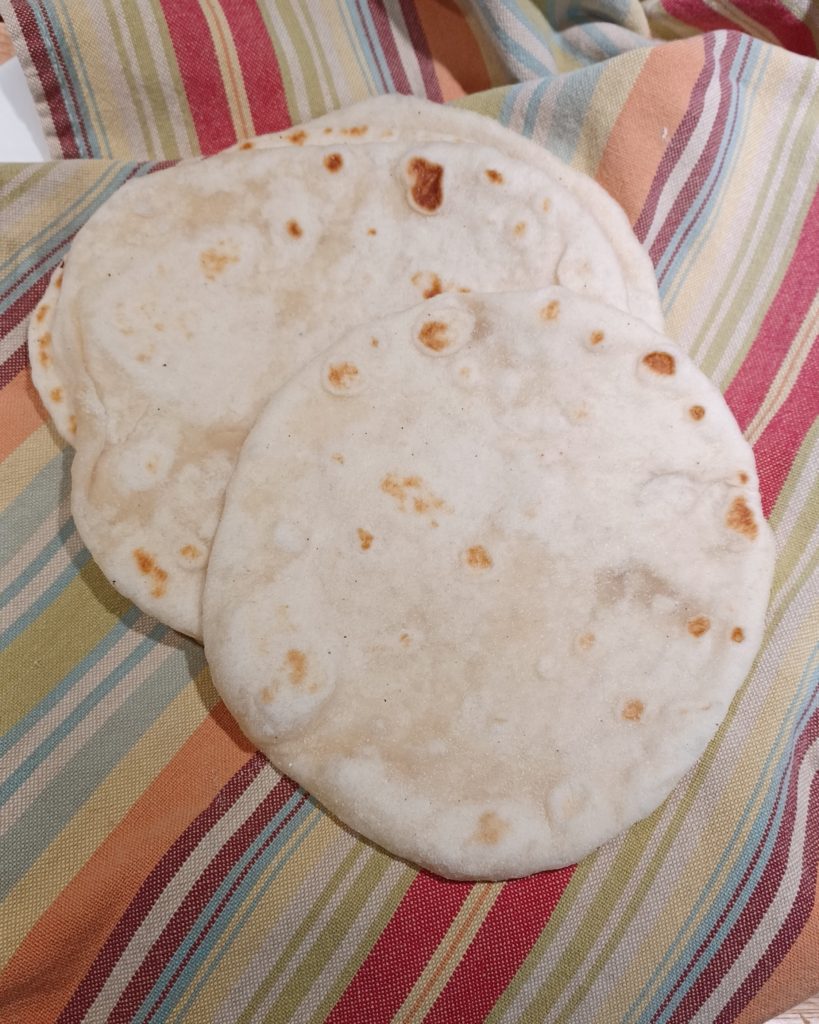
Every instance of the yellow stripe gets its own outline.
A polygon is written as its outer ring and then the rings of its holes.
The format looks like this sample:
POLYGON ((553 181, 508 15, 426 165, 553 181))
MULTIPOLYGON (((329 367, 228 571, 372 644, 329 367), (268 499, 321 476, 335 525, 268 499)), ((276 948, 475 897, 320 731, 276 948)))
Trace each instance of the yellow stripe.
POLYGON ((230 29, 222 8, 211 0, 201 0, 201 8, 210 29, 227 97, 235 132, 239 138, 248 138, 255 134, 249 102, 245 89, 238 56, 230 29))
POLYGON ((424 1017, 437 999, 493 905, 503 887, 503 883, 488 883, 474 886, 441 942, 393 1019, 394 1024, 409 1024, 424 1017))
POLYGON ((203 684, 204 672, 173 700, 145 733, 125 755, 14 887, 0 906, 0 917, 5 923, 4 941, 0 959, 0 969, 6 964, 32 927, 110 833, 128 813, 131 807, 205 718, 216 699, 216 694, 203 684))
POLYGON ((43 423, 4 460, 0 464, 0 513, 5 511, 31 483, 37 474, 42 471, 49 462, 61 453, 64 447, 47 425, 43 423))

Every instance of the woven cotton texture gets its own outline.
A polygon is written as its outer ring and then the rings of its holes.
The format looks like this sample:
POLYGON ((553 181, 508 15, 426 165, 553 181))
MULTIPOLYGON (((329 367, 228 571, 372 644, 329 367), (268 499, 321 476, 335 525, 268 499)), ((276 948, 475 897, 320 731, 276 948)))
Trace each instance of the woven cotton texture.
POLYGON ((106 157, 0 168, 0 924, 0 1021, 359 1022, 736 1022, 757 1023, 819 988, 819 296, 819 101, 815 9, 796 3, 598 0, 583 6, 506 0, 350 0, 336 4, 287 0, 114 0, 85 4, 0 2, 57 157, 106 157), (348 833, 248 746, 212 688, 200 648, 141 614, 109 587, 76 534, 68 509, 70 453, 51 428, 31 386, 24 341, 28 317, 79 227, 127 178, 161 170, 159 161, 205 152, 386 90, 466 104, 522 131, 601 182, 623 205, 656 267, 669 332, 723 391, 757 457, 765 510, 777 536, 778 560, 765 641, 754 668, 704 757, 654 815, 575 867, 504 884, 454 884, 414 870, 348 833))

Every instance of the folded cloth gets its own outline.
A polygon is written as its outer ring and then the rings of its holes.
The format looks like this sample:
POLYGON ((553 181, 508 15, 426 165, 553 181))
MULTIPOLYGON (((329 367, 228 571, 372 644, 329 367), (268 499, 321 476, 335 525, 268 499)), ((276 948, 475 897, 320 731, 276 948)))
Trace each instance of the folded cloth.
POLYGON ((73 5, 1 2, 57 156, 123 156, 0 169, 0 584, 3 632, 0 642, 0 1020, 32 1022, 126 1020, 234 1021, 645 1021, 760 1022, 819 988, 819 646, 819 193, 819 68, 808 54, 813 25, 779 3, 730 5, 731 16, 756 35, 724 28, 711 8, 692 0, 646 4, 601 0, 584 6, 488 1, 461 9, 449 0, 354 0, 337 5, 199 0, 73 5), (756 454, 766 512, 775 530, 779 554, 765 643, 723 726, 702 759, 654 815, 576 866, 500 885, 449 883, 396 861, 347 832, 247 745, 212 688, 200 648, 141 614, 110 589, 76 535, 67 502, 70 457, 32 391, 24 344, 26 320, 79 227, 127 179, 162 169, 158 160, 203 152, 379 91, 410 91, 471 106, 525 132, 597 179, 620 200, 655 264, 669 330, 724 392, 756 454), (650 32, 691 37, 659 42, 650 32))

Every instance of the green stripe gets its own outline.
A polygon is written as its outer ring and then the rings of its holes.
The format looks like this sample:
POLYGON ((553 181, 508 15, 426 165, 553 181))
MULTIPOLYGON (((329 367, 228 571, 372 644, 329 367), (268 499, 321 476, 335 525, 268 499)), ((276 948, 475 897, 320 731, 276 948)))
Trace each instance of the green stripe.
POLYGON ((103 0, 104 5, 120 65, 127 84, 146 152, 151 159, 156 158, 156 152, 148 125, 148 120, 142 104, 131 64, 131 59, 124 42, 112 0, 103 0))
POLYGON ((322 930, 289 978, 286 986, 266 1013, 265 1020, 274 1024, 295 1020, 297 1009, 324 969, 338 947, 341 938, 347 933, 380 882, 393 863, 393 859, 382 852, 363 847, 367 854, 364 865, 322 930))
MULTIPOLYGON (((785 514, 789 507, 799 480, 806 470, 815 473, 816 463, 812 457, 815 449, 819 444, 819 419, 816 419, 802 442, 789 471, 788 475, 769 518, 770 525, 775 529, 782 524, 785 514)), ((803 540, 808 540, 816 526, 816 509, 819 508, 819 503, 814 503, 811 508, 811 502, 808 498, 807 508, 813 512, 814 518, 807 524, 807 529, 803 540)), ((815 490, 819 485, 819 479, 814 475, 815 490)))
POLYGON ((174 89, 182 119, 182 124, 176 126, 183 128, 186 134, 188 145, 188 152, 182 152, 175 138, 173 148, 163 155, 167 158, 183 157, 189 154, 199 155, 201 151, 186 93, 184 87, 170 33, 159 0, 150 0, 150 5, 164 54, 168 70, 174 84, 174 89))
POLYGON ((3 730, 10 728, 47 695, 118 623, 131 604, 111 587, 95 563, 89 561, 79 571, 77 576, 60 595, 0 656, 0 678, 15 681, 15 686, 6 688, 3 700, 3 730))
MULTIPOLYGON (((94 135, 103 142, 106 152, 91 155, 103 157, 109 157, 113 156, 105 129, 105 125, 96 100, 95 92, 91 85, 86 69, 85 62, 81 60, 73 60, 72 67, 79 83, 83 89, 82 102, 88 111, 93 113, 93 124, 89 126, 94 135)), ((74 28, 74 22, 64 0, 60 0, 59 5, 61 13, 58 15, 61 28, 76 54, 82 53, 82 44, 78 41, 74 28)))
MULTIPOLYGON (((302 8, 302 16, 306 22, 322 67, 323 74, 330 94, 333 108, 338 108, 342 106, 341 101, 335 87, 332 71, 325 54, 325 48, 316 30, 314 21, 310 14, 308 5, 304 4, 302 8)), ((322 108, 318 113, 325 113, 324 101, 322 99, 322 108)))
MULTIPOLYGON (((729 305, 725 306, 723 297, 718 295, 700 329, 698 338, 692 347, 691 354, 706 374, 713 377, 732 331, 729 326, 738 323, 749 306, 756 301, 757 315, 746 331, 746 342, 734 358, 730 370, 723 377, 727 384, 735 375, 760 327, 788 265, 786 252, 777 259, 778 273, 773 280, 761 283, 762 261, 752 259, 745 271, 741 283, 729 305), (708 351, 698 358, 703 339, 718 321, 720 326, 708 351), (721 329, 726 323, 730 329, 721 329)), ((807 117, 808 109, 803 110, 803 118, 785 174, 771 204, 773 180, 782 167, 778 157, 783 151, 792 123, 804 101, 802 91, 812 76, 807 71, 787 111, 782 113, 781 130, 770 149, 770 158, 765 177, 758 190, 756 201, 746 223, 739 252, 747 251, 767 207, 767 225, 781 223, 795 192, 795 180, 798 176, 811 143, 812 124, 807 117)), ((742 175, 750 158, 746 154, 736 162, 732 180, 742 175)), ((796 241, 795 237, 792 241, 791 252, 796 241)), ((731 268, 726 268, 725 275, 729 274, 731 268)), ((764 235, 771 234, 768 227, 764 235)))
POLYGON ((315 117, 325 113, 325 105, 318 82, 318 70, 309 48, 306 38, 290 3, 286 0, 278 0, 277 9, 290 40, 296 51, 302 79, 304 83, 309 105, 310 117, 315 117))
POLYGON ((279 34, 273 26, 271 15, 263 3, 259 9, 269 35, 276 57, 285 94, 287 106, 292 118, 292 112, 298 109, 297 93, 293 76, 284 48, 279 38, 279 34))
POLYGON ((351 956, 339 974, 325 997, 310 1020, 309 1024, 323 1024, 333 1007, 337 1003, 368 955, 395 912, 416 876, 414 869, 406 868, 384 898, 378 913, 351 956))
POLYGON ((120 7, 133 45, 134 52, 138 55, 139 75, 150 105, 154 129, 159 138, 160 154, 169 154, 179 151, 172 125, 172 115, 165 100, 164 94, 153 55, 149 37, 144 25, 139 5, 127 3, 120 7))

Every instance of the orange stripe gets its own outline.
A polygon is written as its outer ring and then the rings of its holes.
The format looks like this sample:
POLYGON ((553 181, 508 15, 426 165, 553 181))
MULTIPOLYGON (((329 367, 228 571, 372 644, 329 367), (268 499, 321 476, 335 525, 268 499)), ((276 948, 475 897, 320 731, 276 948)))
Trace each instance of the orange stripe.
POLYGON ((48 416, 31 381, 30 370, 27 366, 0 392, 0 420, 2 427, 0 434, 0 460, 4 459, 10 454, 38 428, 48 420, 48 416))
POLYGON ((817 879, 817 889, 814 895, 813 908, 810 916, 795 942, 767 980, 740 1013, 733 1024, 755 1024, 759 1021, 768 1020, 819 990, 819 964, 816 959, 819 948, 819 879, 817 879))
POLYGON ((429 46, 435 70, 445 101, 490 88, 492 84, 479 47, 463 15, 453 0, 418 0, 416 10, 425 37, 429 46))
POLYGON ((656 47, 648 56, 610 133, 596 173, 597 180, 625 209, 633 224, 638 218, 666 149, 686 112, 692 90, 704 64, 705 54, 703 45, 692 45, 688 40, 656 47))
POLYGON ((407 1012, 408 1013, 400 1015, 406 1019, 411 1020, 425 1000, 432 987, 450 962, 463 938, 492 891, 491 884, 484 884, 483 890, 473 907, 450 942, 444 955, 407 1012))
POLYGON ((54 1021, 91 965, 107 937, 160 857, 200 813, 213 801, 215 795, 248 760, 253 751, 221 701, 179 750, 32 928, 0 976, 0 1003, 9 1011, 17 1007, 29 1024, 54 1021))

